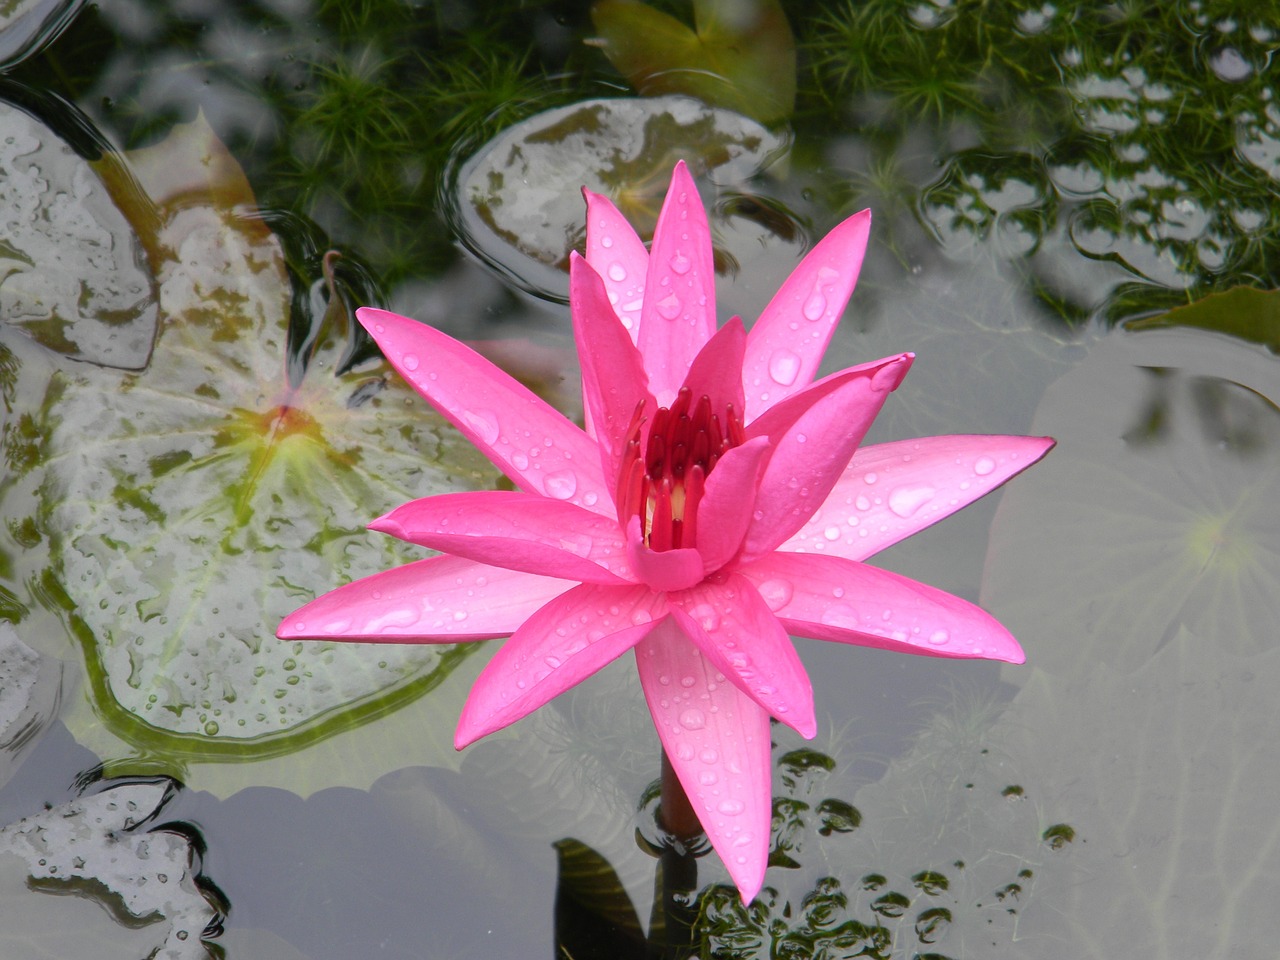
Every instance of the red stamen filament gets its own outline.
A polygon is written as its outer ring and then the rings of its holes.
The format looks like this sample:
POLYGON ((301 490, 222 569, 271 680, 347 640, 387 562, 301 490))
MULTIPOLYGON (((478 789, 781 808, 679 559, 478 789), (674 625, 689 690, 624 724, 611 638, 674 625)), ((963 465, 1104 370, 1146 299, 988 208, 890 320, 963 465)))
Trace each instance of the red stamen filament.
POLYGON ((629 427, 616 489, 620 521, 626 524, 632 516, 639 516, 644 542, 655 552, 692 546, 696 543, 697 511, 704 494, 706 478, 724 453, 744 440, 741 419, 730 403, 722 416, 712 412, 712 401, 705 394, 693 405, 691 390, 682 387, 670 408, 658 408, 645 435, 642 409, 639 405, 629 427))

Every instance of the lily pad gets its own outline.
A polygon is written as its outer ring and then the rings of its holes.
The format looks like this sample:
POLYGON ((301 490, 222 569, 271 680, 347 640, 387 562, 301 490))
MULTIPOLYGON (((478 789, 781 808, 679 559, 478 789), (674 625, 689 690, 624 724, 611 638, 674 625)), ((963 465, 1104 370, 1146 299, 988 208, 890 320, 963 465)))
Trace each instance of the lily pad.
POLYGON ((1238 287, 1223 293, 1210 295, 1187 306, 1176 308, 1158 316, 1132 321, 1124 325, 1131 330, 1140 330, 1187 327, 1219 331, 1266 347, 1273 353, 1280 353, 1280 291, 1269 291, 1246 287, 1238 287))
POLYGON ((990 748, 1002 757, 1011 777, 1076 831, 1069 868, 1046 878, 1018 924, 1023 952, 1097 958, 1132 955, 1156 958, 1265 956, 1274 948, 1270 922, 1280 870, 1280 817, 1273 802, 1280 788, 1280 720, 1273 705, 1280 664, 1275 622, 1280 613, 1280 523, 1274 506, 1280 493, 1280 364, 1263 350, 1229 337, 1192 328, 1108 335, 1085 362, 1048 389, 1033 429, 1051 431, 1060 442, 1052 458, 1008 489, 994 523, 982 601, 1018 634, 1032 666, 1005 670, 1022 688, 990 736, 990 748))
POLYGON ((793 110, 796 90, 796 42, 779 0, 693 0, 695 29, 639 0, 601 0, 592 6, 591 16, 600 38, 595 42, 641 95, 683 94, 697 97, 709 104, 730 109, 767 123, 787 118, 793 110))
MULTIPOLYGON (((156 244, 163 325, 149 369, 130 375, 85 365, 56 373, 43 401, 43 448, 28 469, 40 472, 46 503, 39 520, 50 543, 66 624, 83 645, 96 711, 118 736, 169 756, 247 759, 280 753, 405 702, 437 684, 464 653, 448 646, 360 646, 278 642, 274 626, 289 610, 335 584, 413 559, 416 554, 362 529, 367 520, 410 498, 478 485, 492 473, 474 451, 380 363, 341 371, 348 330, 312 330, 316 343, 304 368, 289 364, 289 287, 279 244, 260 222, 217 200, 219 187, 211 183, 207 196, 187 189, 163 214, 156 244)), ((217 171, 229 159, 201 121, 175 131, 174 158, 211 157, 202 169, 217 171)))
POLYGON ((21 640, 12 625, 0 622, 0 787, 4 784, 18 768, 29 747, 35 742, 46 725, 57 714, 61 689, 61 664, 40 655, 21 640))
MULTIPOLYGON (((610 196, 644 238, 652 232, 672 165, 683 158, 701 182, 710 182, 718 191, 729 194, 776 161, 788 148, 790 141, 742 115, 681 96, 596 100, 548 111, 513 126, 489 142, 461 167, 453 182, 447 211, 456 234, 481 260, 525 290, 561 302, 567 301, 569 253, 586 240, 582 187, 610 196)), ((713 230, 722 225, 730 213, 712 210, 713 230)), ((756 253, 744 242, 739 260, 756 253)), ((788 228, 775 238, 793 241, 788 228)), ((798 244, 790 259, 798 259, 802 247, 798 244)), ((723 247, 717 263, 725 262, 723 247)))
POLYGON ((0 9, 0 69, 8 69, 46 48, 75 17, 84 5, 84 0, 8 0, 0 9))
POLYGON ((1090 358, 1049 388, 1031 429, 1059 439, 1047 467, 1028 473, 1005 494, 998 523, 1035 534, 1012 538, 992 529, 999 546, 986 570, 982 601, 1023 641, 1029 663, 1064 676, 1076 675, 1082 663, 1099 663, 1128 672, 1142 664, 1183 629, 1214 639, 1222 651, 1245 655, 1276 647, 1280 609, 1280 415, 1280 364, 1265 353, 1225 336, 1190 329, 1113 334, 1095 346, 1090 358), (1060 637, 1061 623, 1071 623, 1070 637, 1060 637))
POLYGON ((199 858, 188 835, 169 829, 144 829, 159 813, 172 794, 172 782, 161 780, 124 783, 45 811, 0 829, 0 896, 5 922, 0 928, 0 941, 6 956, 80 958, 133 955, 140 959, 201 960, 210 956, 202 935, 216 929, 221 913, 198 886, 199 858), (76 909, 81 898, 95 902, 93 912, 76 909))
POLYGON ((88 162, 43 124, 12 105, 0 102, 0 187, 0 316, 49 348, 73 358, 132 370, 146 365, 157 324, 156 293, 140 239, 88 162))

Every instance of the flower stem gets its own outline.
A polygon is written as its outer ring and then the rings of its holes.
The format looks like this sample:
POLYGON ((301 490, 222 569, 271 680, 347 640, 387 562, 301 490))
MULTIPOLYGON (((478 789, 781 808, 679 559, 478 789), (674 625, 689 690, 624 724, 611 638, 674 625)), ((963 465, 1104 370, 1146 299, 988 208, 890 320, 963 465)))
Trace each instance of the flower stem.
POLYGON ((661 796, 660 819, 662 827, 682 842, 688 842, 697 838, 703 833, 703 829, 665 751, 662 756, 661 796))

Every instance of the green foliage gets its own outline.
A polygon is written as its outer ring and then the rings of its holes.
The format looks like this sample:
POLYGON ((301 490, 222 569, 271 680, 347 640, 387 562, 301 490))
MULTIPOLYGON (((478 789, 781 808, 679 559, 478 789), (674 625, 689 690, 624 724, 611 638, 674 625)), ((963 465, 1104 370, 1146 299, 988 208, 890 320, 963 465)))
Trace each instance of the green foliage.
MULTIPOLYGON (((1275 2, 1242 7, 1132 0, 1122 3, 993 3, 977 0, 906 5, 882 0, 850 3, 809 20, 802 43, 815 86, 801 112, 813 115, 850 108, 881 157, 904 148, 909 133, 923 127, 966 149, 938 149, 942 173, 918 192, 918 213, 950 252, 998 236, 997 256, 1027 258, 1062 227, 1077 253, 1093 260, 1117 262, 1141 279, 1136 291, 1115 286, 1106 313, 1111 320, 1149 311, 1156 286, 1186 291, 1187 299, 1237 283, 1280 286, 1280 214, 1272 201, 1280 154, 1280 122, 1266 70, 1280 41, 1275 2), (1015 217, 1017 238, 993 229, 992 199, 1012 180, 1032 193, 1015 217)), ((1066 318, 1089 314, 1095 306, 1037 272, 1032 288, 1066 318)))

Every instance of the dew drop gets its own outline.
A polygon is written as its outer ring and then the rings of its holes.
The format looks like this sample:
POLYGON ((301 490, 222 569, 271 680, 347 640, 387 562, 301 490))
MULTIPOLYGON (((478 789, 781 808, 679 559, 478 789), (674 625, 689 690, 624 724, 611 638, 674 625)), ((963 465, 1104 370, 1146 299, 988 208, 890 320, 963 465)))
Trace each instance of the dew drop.
POLYGON ((858 510, 863 511, 868 511, 871 507, 871 501, 864 495, 859 495, 855 500, 855 505, 858 510))
POLYGON ((989 457, 983 456, 978 459, 974 465, 974 471, 977 475, 984 476, 988 475, 994 471, 996 467, 994 460, 989 457))
POLYGON ((402 359, 403 366, 409 371, 413 371, 417 370, 420 364, 420 360, 416 354, 405 354, 402 359))
POLYGON ((746 806, 742 801, 733 799, 727 799, 720 802, 717 809, 723 814, 731 816, 735 816, 745 812, 746 806))
POLYGON ((931 644, 938 645, 943 645, 949 642, 950 638, 949 632, 944 629, 940 629, 933 632, 928 639, 931 644))
POLYGON ((837 541, 840 537, 840 529, 836 526, 832 525, 827 527, 824 531, 824 536, 827 541, 837 541))
POLYGON ((681 713, 679 719, 680 724, 686 729, 691 730, 697 730, 705 727, 706 721, 705 715, 701 710, 694 708, 690 708, 681 713))
POLYGON ((771 611, 776 612, 790 602, 794 593, 793 585, 788 581, 781 579, 770 579, 760 584, 757 589, 771 611))
POLYGON ((718 752, 712 748, 706 748, 701 751, 699 758, 705 763, 711 764, 717 762, 719 758, 718 752))
POLYGON ((669 262, 671 270, 678 275, 685 275, 691 268, 692 264, 690 259, 678 252, 671 257, 669 262))
POLYGON ((898 516, 905 519, 914 515, 922 507, 933 499, 937 491, 932 486, 922 485, 920 486, 905 486, 897 488, 890 494, 888 502, 892 512, 898 516))
POLYGON ((562 500, 568 500, 574 495, 577 489, 577 477, 572 471, 565 470, 547 475, 544 482, 546 494, 553 499, 562 500))
POLYGON ((611 237, 606 236, 601 239, 600 243, 603 248, 607 249, 612 248, 614 242, 611 237))
POLYGON ((668 320, 675 320, 680 314, 682 309, 680 300, 675 294, 671 294, 657 302, 656 308, 659 315, 668 320))
POLYGON ((698 779, 700 783, 705 786, 711 786, 718 782, 718 776, 716 772, 709 770, 700 771, 698 779))
POLYGON ((878 475, 874 472, 869 472, 863 477, 865 484, 872 485, 876 483, 878 479, 878 475))
POLYGON ((681 685, 684 687, 689 688, 694 686, 696 682, 695 678, 692 676, 686 676, 681 679, 681 685))
POLYGON ((616 261, 609 266, 607 273, 610 279, 616 282, 621 282, 626 280, 628 275, 624 266, 619 262, 616 261))
POLYGON ((485 444, 491 445, 499 438, 499 427, 498 420, 495 414, 489 411, 475 411, 465 410, 460 414, 464 423, 474 431, 485 444))
POLYGON ((783 386, 790 386, 796 381, 801 365, 801 358, 795 352, 785 349, 779 349, 772 354, 769 363, 769 375, 777 383, 783 386))
POLYGON ((720 624, 720 617, 714 607, 706 603, 699 603, 689 610, 689 614, 702 626, 704 630, 711 631, 715 630, 720 624))
POLYGON ((820 291, 815 289, 803 306, 802 311, 805 317, 810 321, 815 321, 820 320, 827 308, 827 302, 826 298, 820 291))
POLYGON ((694 756, 694 748, 688 744, 681 744, 677 750, 677 754, 680 759, 687 761, 692 760, 694 756))

